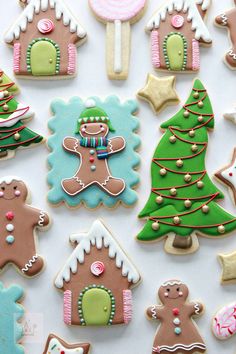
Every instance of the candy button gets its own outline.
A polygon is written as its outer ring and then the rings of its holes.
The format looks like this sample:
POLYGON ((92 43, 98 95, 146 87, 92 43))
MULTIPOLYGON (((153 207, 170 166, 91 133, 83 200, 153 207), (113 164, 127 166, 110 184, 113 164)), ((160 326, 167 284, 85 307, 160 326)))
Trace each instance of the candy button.
POLYGON ((104 307, 104 312, 107 312, 108 311, 107 307, 104 307))
POLYGON ((96 166, 94 165, 91 166, 91 171, 95 171, 96 170, 96 166))
POLYGON ((13 244, 15 240, 14 236, 10 235, 9 234, 6 238, 6 242, 9 244, 13 244))
POLYGON ((176 327, 174 331, 176 335, 180 335, 182 331, 180 327, 176 327))
POLYGON ((14 225, 12 224, 7 224, 6 226, 6 230, 10 232, 12 232, 14 229, 14 225))
POLYGON ((63 350, 59 353, 61 354, 65 354, 65 351, 63 350))
POLYGON ((90 157, 89 159, 90 163, 93 163, 94 161, 94 157, 90 157))
POLYGON ((172 18, 171 23, 174 28, 181 28, 183 26, 184 22, 184 17, 180 15, 176 15, 172 18))
POLYGON ((14 213, 12 211, 8 211, 10 212, 7 212, 5 216, 6 216, 7 220, 11 221, 12 220, 14 219, 14 213))
POLYGON ((178 316, 180 312, 178 308, 174 308, 173 310, 173 314, 174 316, 178 316))
POLYGON ((91 149, 90 152, 91 155, 94 155, 95 154, 95 150, 91 149))
POLYGON ((176 325, 180 325, 181 322, 179 318, 175 318, 173 321, 174 324, 176 325))

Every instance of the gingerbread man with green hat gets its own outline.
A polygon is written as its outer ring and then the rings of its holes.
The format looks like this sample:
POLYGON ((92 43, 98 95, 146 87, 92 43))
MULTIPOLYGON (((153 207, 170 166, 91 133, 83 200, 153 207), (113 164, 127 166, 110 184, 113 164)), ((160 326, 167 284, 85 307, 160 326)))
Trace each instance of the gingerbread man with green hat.
POLYGON ((78 156, 80 160, 80 165, 78 170, 73 177, 62 181, 62 188, 69 196, 74 196, 80 193, 91 185, 96 185, 98 186, 110 195, 115 197, 121 194, 125 188, 125 183, 123 179, 113 177, 109 169, 108 160, 111 155, 119 152, 125 149, 126 142, 123 137, 107 138, 109 131, 114 132, 110 119, 105 111, 97 106, 94 100, 91 99, 86 102, 86 108, 81 114, 78 120, 76 134, 80 134, 80 138, 66 137, 63 142, 63 146, 65 150, 78 156))

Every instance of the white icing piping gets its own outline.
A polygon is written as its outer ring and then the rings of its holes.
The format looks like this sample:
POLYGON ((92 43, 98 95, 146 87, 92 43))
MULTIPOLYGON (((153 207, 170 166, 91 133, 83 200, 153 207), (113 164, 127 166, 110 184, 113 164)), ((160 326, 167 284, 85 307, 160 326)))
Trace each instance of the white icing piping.
POLYGON ((116 20, 114 23, 115 29, 114 48, 114 72, 118 74, 120 74, 122 71, 122 24, 120 20, 116 20))
POLYGON ((228 19, 226 15, 227 14, 222 14, 221 16, 222 24, 226 26, 228 23, 228 19))
POLYGON ((10 44, 15 39, 20 39, 20 33, 26 31, 28 23, 33 21, 34 15, 40 13, 40 11, 46 11, 50 8, 55 9, 56 19, 59 20, 63 19, 63 24, 70 27, 70 33, 77 33, 79 38, 83 38, 86 36, 86 32, 84 28, 80 25, 78 21, 66 6, 62 0, 28 0, 27 5, 18 19, 9 29, 5 36, 5 41, 10 44))
POLYGON ((45 214, 43 211, 40 211, 39 219, 38 224, 41 228, 42 227, 44 226, 45 214))
POLYGON ((28 268, 32 268, 33 264, 37 261, 38 257, 37 253, 36 255, 32 257, 33 258, 29 260, 28 263, 26 263, 24 268, 22 268, 22 272, 26 272, 30 269, 28 268))
POLYGON ((157 347, 153 347, 153 351, 157 353, 161 353, 162 351, 175 352, 178 350, 183 350, 190 351, 196 348, 201 349, 206 349, 206 346, 202 343, 192 343, 194 344, 187 345, 181 344, 177 344, 173 346, 165 346, 165 345, 157 347))
POLYGON ((6 176, 1 178, 0 179, 0 184, 5 183, 8 185, 10 185, 14 180, 18 182, 22 181, 19 177, 13 176, 6 176))
POLYGON ((151 309, 152 317, 153 319, 157 319, 156 308, 154 304, 151 309))
POLYGON ((211 4, 211 0, 168 0, 153 16, 147 25, 147 30, 151 31, 159 28, 162 21, 165 21, 167 14, 172 14, 175 10, 179 12, 183 11, 184 13, 188 13, 188 21, 192 21, 192 30, 195 31, 195 39, 200 41, 201 37, 205 42, 210 43, 212 40, 211 36, 200 14, 196 4, 202 4, 202 9, 207 10, 211 4))
POLYGON ((98 249, 102 249, 104 247, 109 249, 109 257, 115 260, 117 268, 121 269, 123 277, 127 277, 129 282, 134 284, 140 281, 140 275, 137 270, 128 258, 119 245, 112 236, 110 232, 106 228, 100 220, 96 220, 92 225, 90 231, 86 234, 83 233, 71 236, 70 239, 71 242, 77 242, 79 246, 77 246, 56 278, 55 282, 56 288, 62 288, 64 281, 69 282, 71 277, 71 272, 75 275, 78 271, 78 264, 83 264, 85 259, 85 255, 90 253, 92 246, 94 246, 98 249))
POLYGON ((200 313, 200 308, 198 303, 195 303, 194 307, 195 309, 195 314, 199 315, 200 313))
POLYGON ((169 286, 179 285, 184 284, 180 281, 168 281, 164 283, 160 286, 164 287, 169 286))

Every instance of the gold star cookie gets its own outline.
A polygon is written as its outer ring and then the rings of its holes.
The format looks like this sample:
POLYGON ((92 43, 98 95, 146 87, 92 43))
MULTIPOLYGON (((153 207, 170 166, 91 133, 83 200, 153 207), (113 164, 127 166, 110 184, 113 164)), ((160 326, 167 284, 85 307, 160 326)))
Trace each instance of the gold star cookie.
POLYGON ((234 253, 223 255, 224 254, 219 255, 219 259, 223 269, 222 276, 221 280, 223 284, 225 284, 236 283, 236 251, 232 252, 234 253))
POLYGON ((180 100, 175 89, 175 76, 164 77, 160 78, 155 76, 151 74, 148 74, 146 85, 144 88, 139 91, 137 95, 141 98, 149 102, 155 112, 156 113, 160 113, 166 106, 178 104, 180 100))

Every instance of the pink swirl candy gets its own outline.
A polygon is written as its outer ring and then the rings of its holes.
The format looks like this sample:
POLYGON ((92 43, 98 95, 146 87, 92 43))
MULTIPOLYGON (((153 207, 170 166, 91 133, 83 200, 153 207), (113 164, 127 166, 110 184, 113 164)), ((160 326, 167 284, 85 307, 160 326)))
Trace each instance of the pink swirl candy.
POLYGON ((184 17, 180 15, 176 15, 172 18, 171 23, 174 28, 181 28, 183 26, 184 22, 184 17))
POLYGON ((52 32, 54 30, 55 26, 52 20, 48 19, 41 19, 38 23, 38 29, 42 34, 46 34, 52 32))
POLYGON ((104 273, 105 269, 105 267, 104 263, 99 261, 95 261, 91 266, 91 270, 92 274, 98 277, 104 273))

